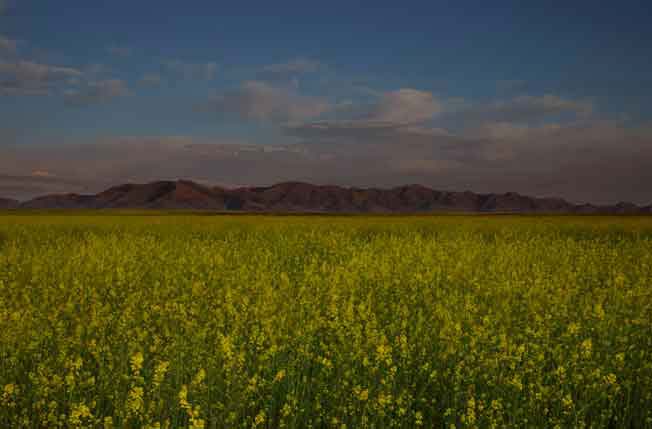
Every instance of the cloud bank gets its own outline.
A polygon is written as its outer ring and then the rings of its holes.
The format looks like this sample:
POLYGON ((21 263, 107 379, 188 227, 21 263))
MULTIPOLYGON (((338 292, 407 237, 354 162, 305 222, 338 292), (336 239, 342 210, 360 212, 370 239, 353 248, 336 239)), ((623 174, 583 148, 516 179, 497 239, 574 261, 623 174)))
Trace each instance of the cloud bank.
POLYGON ((361 136, 350 142, 352 126, 344 127, 346 138, 323 138, 324 129, 333 134, 333 128, 304 127, 299 138, 295 129, 287 129, 288 137, 298 138, 299 142, 283 145, 268 145, 195 139, 190 137, 162 138, 119 138, 74 145, 69 144, 0 148, 0 170, 13 178, 0 178, 0 195, 24 198, 53 189, 64 189, 61 180, 71 184, 68 189, 100 190, 107 186, 119 183, 184 178, 206 183, 230 186, 247 185, 264 185, 287 180, 301 180, 316 183, 379 187, 416 183, 444 190, 471 190, 477 192, 502 192, 513 191, 536 196, 560 196, 576 202, 612 203, 624 200, 646 205, 652 202, 648 184, 652 182, 652 126, 643 126, 632 129, 614 121, 564 125, 556 129, 531 129, 527 139, 476 138, 452 135, 413 126, 373 128, 373 132, 361 126, 361 136), (48 176, 39 175, 38 181, 32 176, 34 171, 48 171, 48 176), (23 181, 15 178, 31 176, 23 181), (21 182, 27 188, 19 189, 21 182))

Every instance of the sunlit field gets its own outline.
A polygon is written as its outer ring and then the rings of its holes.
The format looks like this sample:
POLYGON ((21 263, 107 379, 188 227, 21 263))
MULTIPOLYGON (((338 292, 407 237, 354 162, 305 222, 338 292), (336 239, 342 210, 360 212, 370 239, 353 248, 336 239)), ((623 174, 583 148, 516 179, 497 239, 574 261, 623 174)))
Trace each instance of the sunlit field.
POLYGON ((216 216, 127 213, 122 215, 61 213, 53 215, 0 214, 0 428, 398 428, 652 428, 652 217, 427 216, 216 216))

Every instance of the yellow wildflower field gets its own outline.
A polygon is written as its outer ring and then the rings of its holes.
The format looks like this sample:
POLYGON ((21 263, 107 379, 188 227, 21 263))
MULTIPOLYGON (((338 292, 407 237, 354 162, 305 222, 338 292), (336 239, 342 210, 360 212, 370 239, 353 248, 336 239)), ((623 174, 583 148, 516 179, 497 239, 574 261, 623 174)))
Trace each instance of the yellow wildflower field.
POLYGON ((429 216, 222 216, 132 213, 113 214, 0 214, 0 428, 432 428, 652 428, 652 218, 637 217, 429 216))

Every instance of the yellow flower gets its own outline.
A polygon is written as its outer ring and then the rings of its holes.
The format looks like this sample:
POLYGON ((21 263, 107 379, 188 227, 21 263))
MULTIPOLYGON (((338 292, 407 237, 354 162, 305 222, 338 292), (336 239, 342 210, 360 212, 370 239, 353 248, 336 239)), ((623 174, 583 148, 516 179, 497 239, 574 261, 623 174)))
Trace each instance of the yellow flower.
POLYGON ((17 388, 15 384, 8 384, 4 386, 3 391, 3 396, 4 396, 8 397, 13 395, 17 390, 17 388))
POLYGON ((376 349, 377 357, 378 361, 383 361, 387 363, 388 365, 391 364, 391 355, 392 349, 391 347, 388 343, 384 342, 380 344, 376 347, 376 349))
POLYGON ((142 387, 132 387, 130 390, 128 395, 127 406, 129 414, 138 414, 144 412, 144 398, 143 400, 144 391, 142 387))
POLYGON ((285 370, 279 370, 275 376, 274 379, 275 382, 279 382, 283 380, 285 376, 286 373, 285 370))
POLYGON ((601 303, 598 303, 594 305, 594 310, 596 318, 600 319, 598 320, 602 320, 604 319, 606 314, 604 309, 601 303))
POLYGON ((256 416, 254 422, 256 426, 260 425, 264 423, 266 419, 266 416, 265 411, 261 410, 256 416))
POLYGON ((154 386, 157 387, 161 384, 168 370, 169 366, 169 362, 165 361, 161 361, 155 368, 153 379, 152 381, 154 386))
POLYGON ((618 366, 621 367, 624 365, 626 355, 624 354, 626 353, 618 353, 617 355, 616 353, 615 359, 618 366))
POLYGON ((180 390, 178 394, 179 403, 181 408, 186 409, 190 408, 190 405, 187 399, 188 390, 186 385, 182 385, 180 390))
POLYGON ((358 385, 357 385, 353 387, 353 393, 356 398, 362 401, 366 401, 368 398, 369 393, 368 389, 363 389, 358 385))
POLYGON ((291 406, 290 405, 286 403, 283 407, 281 411, 282 416, 285 417, 289 416, 291 414, 292 410, 291 406))
POLYGON ((566 394, 562 399, 562 406, 566 412, 570 411, 573 408, 574 404, 573 400, 570 394, 566 394))
POLYGON ((142 368, 142 367, 144 360, 143 354, 140 352, 136 352, 130 359, 132 372, 135 374, 138 374, 142 368))
POLYGON ((572 322, 574 323, 569 324, 568 329, 568 333, 571 335, 576 335, 580 330, 580 325, 576 323, 572 322))
POLYGON ((423 416, 422 412, 418 411, 415 414, 415 425, 418 426, 422 426, 423 424, 423 416))
POLYGON ((204 369, 202 367, 197 373, 194 378, 192 383, 194 386, 198 386, 201 385, 204 380, 206 376, 206 373, 204 369))
POLYGON ((610 386, 613 386, 617 385, 617 377, 615 374, 611 373, 603 377, 604 383, 610 386))
POLYGON ((586 339, 581 343, 580 347, 581 353, 583 357, 588 358, 591 356, 592 352, 592 340, 590 339, 586 339))
POLYGON ((392 395, 387 393, 380 393, 378 396, 377 400, 378 404, 382 409, 392 403, 392 395))
POLYGON ((203 419, 195 418, 191 418, 191 429, 204 429, 205 427, 205 422, 203 419))
POLYGON ((476 421, 476 416, 475 412, 476 404, 475 399, 471 397, 467 402, 467 408, 465 418, 467 425, 473 427, 476 421))
POLYGON ((72 405, 70 416, 69 419, 69 423, 74 426, 78 426, 82 424, 82 419, 87 419, 93 416, 92 415, 88 406, 82 403, 72 405))
POLYGON ((515 374, 511 380, 509 382, 511 385, 515 387, 518 391, 522 391, 523 390, 523 386, 522 381, 519 375, 515 374))

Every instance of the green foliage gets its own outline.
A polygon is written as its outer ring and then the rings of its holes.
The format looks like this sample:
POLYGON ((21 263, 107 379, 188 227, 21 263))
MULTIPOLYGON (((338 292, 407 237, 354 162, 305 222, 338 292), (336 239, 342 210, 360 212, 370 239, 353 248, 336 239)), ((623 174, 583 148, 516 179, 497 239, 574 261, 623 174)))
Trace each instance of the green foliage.
POLYGON ((407 427, 476 428, 652 428, 652 220, 646 218, 469 216, 407 217, 124 216, 78 216, 0 216, 0 427, 191 428, 322 428, 407 427))

